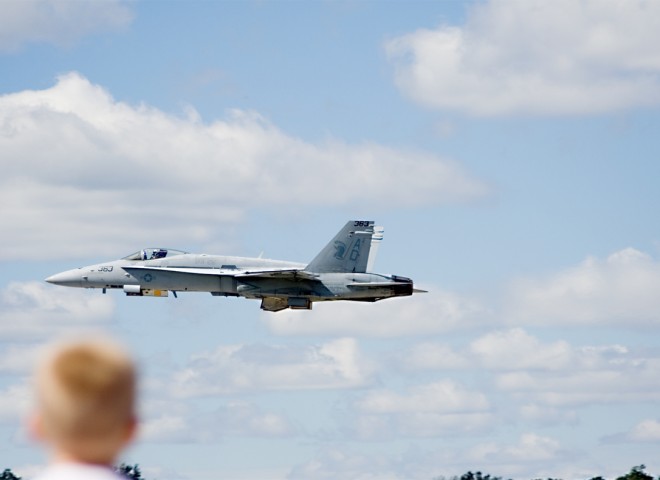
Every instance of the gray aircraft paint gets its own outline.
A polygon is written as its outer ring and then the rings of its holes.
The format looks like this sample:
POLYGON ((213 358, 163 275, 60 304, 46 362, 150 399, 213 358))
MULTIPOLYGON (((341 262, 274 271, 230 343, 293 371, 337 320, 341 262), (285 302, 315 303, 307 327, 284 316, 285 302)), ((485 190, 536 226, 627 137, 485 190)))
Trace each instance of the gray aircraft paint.
POLYGON ((311 309, 313 302, 343 300, 373 302, 394 296, 408 296, 421 291, 414 289, 412 280, 402 276, 377 274, 366 271, 372 267, 375 256, 375 247, 382 241, 383 227, 374 227, 374 222, 357 220, 348 222, 309 264, 257 258, 198 254, 161 248, 144 249, 121 259, 65 271, 46 278, 47 282, 57 285, 84 288, 121 289, 129 296, 167 296, 169 291, 176 292, 208 292, 216 296, 237 296, 262 300, 261 308, 268 311, 277 311, 285 309, 311 309))

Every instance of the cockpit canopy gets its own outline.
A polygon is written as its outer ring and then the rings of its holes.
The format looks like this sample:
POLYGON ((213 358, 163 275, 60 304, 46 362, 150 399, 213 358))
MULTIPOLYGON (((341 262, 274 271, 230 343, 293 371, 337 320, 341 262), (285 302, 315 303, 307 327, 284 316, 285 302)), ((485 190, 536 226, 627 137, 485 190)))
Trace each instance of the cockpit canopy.
POLYGON ((154 248, 146 248, 132 254, 123 258, 125 260, 137 261, 142 260, 142 261, 147 260, 161 259, 163 258, 186 254, 187 252, 172 249, 154 248))

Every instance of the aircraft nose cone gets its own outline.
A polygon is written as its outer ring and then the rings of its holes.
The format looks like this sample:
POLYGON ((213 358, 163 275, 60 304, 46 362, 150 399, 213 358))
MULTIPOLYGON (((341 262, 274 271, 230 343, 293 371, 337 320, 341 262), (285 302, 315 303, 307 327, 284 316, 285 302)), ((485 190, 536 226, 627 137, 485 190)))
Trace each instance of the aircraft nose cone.
POLYGON ((57 285, 64 286, 78 287, 82 287, 82 276, 80 270, 71 270, 55 274, 45 279, 46 282, 57 285))

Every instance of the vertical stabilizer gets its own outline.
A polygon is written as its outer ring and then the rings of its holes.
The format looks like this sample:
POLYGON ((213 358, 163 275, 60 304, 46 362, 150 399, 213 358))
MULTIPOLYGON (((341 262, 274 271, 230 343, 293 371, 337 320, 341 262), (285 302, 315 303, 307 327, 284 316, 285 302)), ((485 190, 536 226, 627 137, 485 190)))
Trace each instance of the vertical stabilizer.
POLYGON ((374 266, 379 247, 383 239, 384 233, 384 228, 381 226, 374 226, 374 232, 371 239, 371 243, 366 270, 368 272, 373 272, 373 266, 374 266))
POLYGON ((349 272, 362 273, 366 272, 367 268, 374 230, 374 221, 349 221, 314 259, 309 263, 305 269, 307 271, 320 273, 335 272, 349 272))

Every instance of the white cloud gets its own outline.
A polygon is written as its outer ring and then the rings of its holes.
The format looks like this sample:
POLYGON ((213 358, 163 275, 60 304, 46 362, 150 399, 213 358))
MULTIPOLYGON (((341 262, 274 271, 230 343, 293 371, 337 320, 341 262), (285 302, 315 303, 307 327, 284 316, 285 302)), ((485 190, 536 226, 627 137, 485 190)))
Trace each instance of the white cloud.
POLYGON ((373 367, 368 361, 362 358, 357 342, 352 339, 340 339, 317 346, 247 345, 220 346, 214 351, 193 356, 186 367, 174 373, 170 387, 173 395, 184 397, 276 390, 338 389, 359 387, 371 382, 370 378, 373 367))
POLYGON ((521 399, 525 399, 540 405, 556 407, 592 405, 623 404, 634 402, 651 402, 660 400, 660 359, 648 358, 641 361, 624 357, 592 369, 578 368, 554 372, 541 372, 519 371, 498 374, 495 379, 496 386, 503 391, 512 394, 521 399))
POLYGON ((453 348, 446 344, 438 342, 422 342, 392 356, 392 363, 405 370, 468 370, 472 368, 484 369, 492 371, 540 371, 556 372, 597 369, 613 365, 626 364, 635 365, 642 362, 621 345, 588 346, 580 347, 574 346, 563 340, 546 343, 520 328, 514 328, 507 330, 500 330, 487 333, 477 338, 461 349, 453 348))
POLYGON ((552 459, 560 447, 559 441, 546 437, 544 437, 531 433, 521 435, 519 443, 514 445, 486 444, 479 445, 472 450, 470 456, 477 460, 483 460, 487 458, 497 458, 503 460, 505 459, 517 461, 544 460, 552 459))
MULTIPOLYGON (((27 374, 34 365, 34 363, 38 356, 40 348, 31 344, 24 343, 20 344, 7 345, 4 349, 0 347, 0 373, 21 374, 27 374)), ((0 339, 2 339, 1 334, 0 339)))
POLYGON ((471 366, 471 362, 467 355, 455 351, 450 346, 436 342, 423 342, 413 346, 408 350, 394 355, 393 362, 394 366, 407 370, 455 370, 466 369, 471 366))
POLYGON ((644 420, 636 425, 630 433, 629 438, 634 441, 643 442, 660 442, 660 421, 656 420, 644 420))
POLYGON ((506 475, 520 475, 527 470, 534 469, 537 477, 551 476, 553 471, 557 470, 557 462, 562 462, 574 455, 561 446, 560 442, 552 438, 529 432, 521 435, 518 442, 514 444, 498 442, 480 444, 473 447, 466 453, 466 458, 479 465, 489 465, 493 469, 506 475))
POLYGON ((1 258, 80 257, 135 247, 136 242, 160 239, 174 245, 195 241, 198 245, 221 238, 226 227, 241 220, 249 208, 280 208, 303 203, 311 208, 321 205, 408 206, 469 201, 487 194, 487 186, 467 174, 458 163, 419 151, 395 149, 372 143, 350 145, 334 139, 314 144, 289 136, 255 112, 232 111, 227 119, 204 124, 194 112, 182 119, 145 105, 133 106, 114 100, 108 92, 74 72, 60 77, 54 87, 39 91, 25 91, 0 97, 0 146, 4 171, 0 182, 1 222, 12 235, 3 235, 0 245, 1 258), (35 239, 48 237, 50 242, 35 245, 35 239), (406 195, 392 195, 392 191, 406 191, 406 195))
POLYGON ((0 18, 0 52, 11 52, 17 50, 26 43, 52 43, 65 46, 72 44, 81 37, 98 32, 114 30, 126 27, 133 19, 132 11, 124 0, 109 0, 94 2, 82 2, 62 0, 3 0, 2 5, 2 14, 0 18))
POLYGON ((388 455, 367 455, 353 452, 343 448, 327 448, 318 452, 314 458, 293 468, 287 477, 289 479, 310 479, 329 480, 341 478, 360 480, 394 480, 408 478, 419 478, 396 474, 393 470, 397 460, 388 455))
POLYGON ((271 412, 265 412, 254 404, 241 400, 237 400, 220 406, 209 412, 184 407, 171 412, 165 412, 155 415, 150 412, 140 427, 141 439, 148 442, 167 442, 188 443, 193 442, 208 443, 217 442, 226 437, 249 437, 272 438, 286 437, 294 435, 296 431, 287 418, 277 413, 271 412))
POLYGON ((575 357, 572 347, 565 341, 560 341, 549 344, 543 344, 537 339, 520 328, 516 328, 506 331, 500 331, 487 334, 474 341, 470 346, 470 354, 477 358, 478 363, 489 369, 562 370, 575 366, 575 357))
POLYGON ((660 288, 660 263, 648 255, 631 248, 627 248, 611 255, 604 260, 589 258, 580 265, 544 279, 522 279, 514 282, 508 307, 505 316, 512 324, 570 325, 620 325, 641 327, 658 325, 660 321, 660 298, 657 294, 660 288))
POLYGON ((525 422, 544 426, 560 424, 565 424, 576 425, 579 418, 577 412, 569 409, 557 408, 533 404, 527 404, 520 407, 520 418, 525 422))
POLYGON ((576 346, 562 340, 545 342, 519 328, 508 330, 488 333, 477 338, 463 348, 454 348, 439 342, 423 342, 394 355, 388 364, 405 372, 448 371, 469 372, 475 369, 489 374, 497 391, 509 398, 522 419, 541 424, 554 423, 572 423, 576 421, 575 411, 566 408, 590 405, 624 404, 630 402, 657 401, 660 397, 660 358, 654 351, 630 349, 620 345, 576 346))
POLYGON ((191 429, 186 418, 180 415, 161 415, 159 416, 141 420, 139 432, 141 440, 155 442, 190 441, 191 429))
POLYGON ((646 419, 636 424, 628 433, 611 436, 605 439, 607 441, 611 441, 618 442, 622 441, 627 442, 652 443, 660 443, 660 421, 653 419, 646 419))
POLYGON ((359 410, 371 413, 406 413, 429 412, 452 413, 471 411, 484 411, 489 409, 489 403, 483 394, 469 391, 460 385, 450 380, 443 380, 435 383, 413 387, 407 394, 401 394, 387 390, 370 392, 356 402, 355 405, 359 410))
POLYGON ((53 287, 39 282, 12 282, 0 291, 0 340, 15 339, 41 339, 74 332, 79 333, 81 329, 96 330, 108 322, 114 314, 114 303, 109 295, 91 295, 87 292, 74 289, 65 289, 53 287))
POLYGON ((395 68, 396 83, 402 91, 420 104, 434 108, 455 110, 474 115, 536 114, 541 115, 574 114, 591 114, 660 104, 660 54, 655 46, 660 42, 660 3, 640 0, 587 0, 578 2, 571 0, 544 1, 540 0, 492 0, 477 3, 470 10, 464 27, 442 25, 432 30, 424 28, 386 42, 386 50, 395 68))
POLYGON ((452 380, 443 380, 432 383, 410 387, 407 392, 401 393, 386 389, 370 391, 354 401, 351 406, 347 429, 351 434, 363 440, 380 440, 405 437, 434 437, 457 433, 481 431, 491 426, 495 419, 488 400, 484 394, 470 390, 452 380))
POLYGON ((0 392, 0 422, 18 427, 21 420, 26 416, 32 405, 32 393, 30 387, 25 383, 10 385, 0 392))
POLYGON ((582 469, 575 461, 575 455, 565 449, 556 439, 528 432, 512 442, 507 441, 477 444, 471 447, 462 445, 456 441, 449 442, 441 448, 433 449, 426 449, 416 445, 397 453, 378 451, 367 453, 357 453, 344 446, 338 447, 330 447, 319 450, 312 459, 294 468, 288 478, 295 479, 328 479, 347 478, 365 480, 427 480, 431 478, 445 478, 476 470, 509 478, 557 478, 552 476, 558 469, 558 464, 570 463, 574 473, 578 468, 582 474, 582 469))
POLYGON ((312 312, 288 311, 280 312, 276 315, 262 313, 262 320, 273 333, 280 335, 345 335, 369 337, 396 337, 448 332, 484 324, 487 313, 475 300, 430 287, 430 293, 416 294, 411 297, 388 299, 372 304, 365 304, 357 302, 331 302, 316 304, 312 312))

